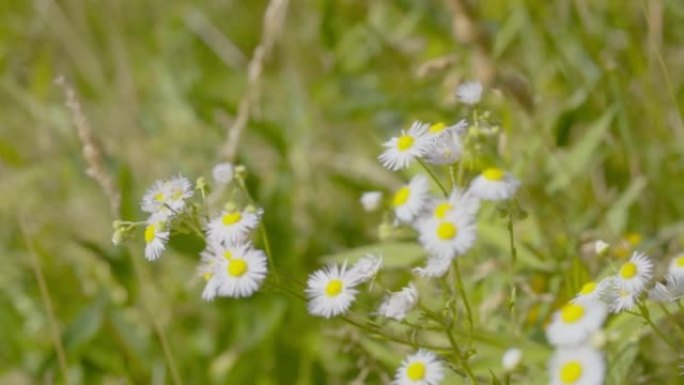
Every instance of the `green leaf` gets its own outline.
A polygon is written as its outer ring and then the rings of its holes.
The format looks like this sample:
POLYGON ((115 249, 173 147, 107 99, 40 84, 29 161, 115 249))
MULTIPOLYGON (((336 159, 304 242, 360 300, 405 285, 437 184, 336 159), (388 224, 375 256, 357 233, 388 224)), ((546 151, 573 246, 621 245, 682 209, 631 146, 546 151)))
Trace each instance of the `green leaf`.
POLYGON ((647 182, 645 177, 639 177, 631 182, 629 186, 611 207, 606 215, 607 222, 612 231, 616 234, 621 234, 625 228, 628 220, 629 208, 639 197, 641 193, 646 186, 647 182))
POLYGON ((327 262, 332 262, 341 263, 345 261, 352 263, 366 254, 373 254, 382 255, 384 267, 391 268, 406 267, 416 262, 427 254, 420 245, 410 242, 391 242, 389 243, 381 243, 359 247, 353 249, 349 249, 339 253, 323 256, 322 259, 327 262))

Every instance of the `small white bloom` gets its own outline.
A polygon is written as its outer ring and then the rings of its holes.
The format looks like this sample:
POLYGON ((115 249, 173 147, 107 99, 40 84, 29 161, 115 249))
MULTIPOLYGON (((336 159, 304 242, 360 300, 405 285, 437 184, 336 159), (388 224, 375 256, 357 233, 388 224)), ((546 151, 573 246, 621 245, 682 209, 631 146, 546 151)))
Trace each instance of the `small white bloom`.
POLYGON ((443 219, 447 217, 447 215, 452 214, 474 219, 480 207, 480 201, 467 191, 465 192, 458 188, 454 188, 447 199, 441 198, 433 199, 428 206, 432 219, 443 219))
POLYGON ((459 215, 455 212, 450 212, 443 219, 433 218, 421 222, 419 226, 419 241, 430 254, 438 258, 442 258, 451 259, 466 252, 474 245, 476 238, 476 227, 473 219, 465 215, 459 215))
POLYGON ((637 305, 638 299, 638 295, 626 289, 619 284, 617 276, 612 278, 602 294, 602 300, 607 303, 609 312, 616 314, 626 310, 632 310, 637 305))
POLYGON ((426 144, 424 158, 426 162, 430 164, 441 165, 453 164, 461 157, 462 149, 461 134, 467 126, 467 122, 463 120, 455 125, 448 127, 442 123, 438 123, 431 126, 428 132, 430 136, 430 141, 426 144))
POLYGON ((574 349, 561 349, 555 352, 550 360, 549 365, 551 385, 601 385, 604 383, 605 371, 605 366, 603 354, 599 351, 587 346, 574 349))
POLYGON ((597 240, 594 244, 594 249, 597 256, 601 256, 605 254, 609 250, 610 246, 609 244, 602 240, 597 240))
POLYGON ((684 297, 684 276, 670 273, 665 275, 665 283, 660 282, 656 283, 655 287, 649 291, 649 299, 659 302, 669 302, 678 300, 684 297))
POLYGON ((360 198, 360 202, 362 205, 365 211, 370 212, 377 210, 380 206, 382 199, 383 194, 379 191, 369 191, 371 192, 366 192, 362 194, 360 198))
POLYGON ((582 303, 570 302, 554 314, 551 324, 547 327, 546 332, 547 338, 552 345, 565 347, 570 346, 578 346, 584 343, 588 340, 592 333, 600 329, 607 315, 607 309, 605 304, 600 301, 596 301, 589 303, 582 303))
POLYGON ((183 176, 179 175, 168 180, 160 180, 155 182, 153 186, 148 189, 144 195, 141 204, 141 210, 145 212, 168 218, 182 212, 186 204, 186 200, 190 198, 194 193, 191 182, 183 176))
POLYGON ((213 219, 208 223, 206 231, 209 240, 213 242, 229 244, 235 244, 245 241, 248 236, 250 231, 256 228, 259 224, 263 210, 225 210, 217 217, 213 219))
POLYGON ((430 256, 427 260, 425 267, 417 267, 413 269, 414 273, 422 277, 439 278, 445 275, 448 271, 451 265, 452 259, 448 258, 441 258, 430 256))
POLYGON ((416 218, 428 204, 429 196, 429 180, 423 175, 417 175, 411 180, 409 184, 402 187, 393 194, 392 204, 395 210, 395 214, 398 220, 404 222, 410 222, 416 218))
POLYGON ((212 170, 212 175, 215 182, 220 185, 228 185, 232 180, 234 176, 234 168, 232 163, 227 162, 221 163, 216 165, 212 170))
POLYGON ((482 84, 477 81, 471 81, 460 84, 457 88, 456 91, 456 96, 459 101, 464 104, 470 105, 474 105, 480 102, 483 90, 482 84))
POLYGON ((371 254, 368 254, 361 258, 349 269, 348 273, 355 285, 369 281, 375 277, 382 265, 383 259, 381 256, 375 256, 371 254))
POLYGON ((442 363, 435 354, 425 349, 419 349, 416 353, 405 358, 402 363, 396 374, 392 385, 437 385, 444 379, 444 371, 442 363))
POLYGON ((167 223, 162 220, 158 220, 153 216, 149 220, 144 232, 144 237, 146 245, 144 254, 147 260, 152 261, 159 258, 164 250, 169 239, 170 234, 167 227, 167 223))
POLYGON ((602 330, 598 330, 592 334, 589 341, 589 345, 597 349, 602 349, 606 345, 608 341, 608 337, 606 333, 602 330))
POLYGON ((508 372, 515 370, 521 364, 523 356, 522 350, 515 348, 510 348, 505 351, 502 357, 502 365, 504 369, 508 372))
POLYGON ((400 321, 404 319, 407 313, 413 309, 417 305, 419 297, 418 291, 413 284, 410 284, 398 292, 393 292, 386 296, 383 302, 380 306, 377 313, 382 316, 400 321))
POLYGON ((510 199, 516 192, 519 187, 520 183, 517 179, 507 172, 498 168, 488 168, 473 180, 469 188, 468 192, 479 199, 497 201, 510 199))
POLYGON ((606 291, 614 278, 615 277, 609 277, 597 283, 593 281, 588 282, 582 286, 581 290, 576 295, 572 302, 578 303, 582 303, 586 304, 590 302, 596 301, 600 301, 604 296, 606 291))
POLYGON ((399 137, 392 138, 382 145, 387 149, 378 157, 383 166, 392 171, 396 171, 402 169, 407 168, 416 157, 420 157, 424 155, 428 143, 430 139, 426 134, 429 125, 416 121, 412 125, 407 132, 403 131, 399 137))
POLYGON ((200 266, 200 271, 207 281, 205 288, 202 294, 203 299, 210 301, 216 296, 236 298, 249 297, 260 288, 266 276, 267 270, 267 258, 263 251, 253 248, 251 244, 245 244, 233 246, 226 246, 219 244, 211 244, 202 254, 202 262, 200 266))
POLYGON ((652 277, 653 264, 647 255, 636 250, 632 255, 629 261, 622 265, 616 277, 615 283, 618 287, 627 291, 637 296, 643 291, 652 277))
POLYGON ((308 310, 312 315, 330 318, 344 313, 348 310, 355 298, 357 291, 354 287, 354 281, 349 274, 345 264, 341 266, 336 265, 332 265, 312 273, 309 277, 307 285, 306 293, 309 299, 308 310))
POLYGON ((684 278, 684 253, 682 253, 672 259, 669 268, 669 273, 675 275, 683 276, 684 278))

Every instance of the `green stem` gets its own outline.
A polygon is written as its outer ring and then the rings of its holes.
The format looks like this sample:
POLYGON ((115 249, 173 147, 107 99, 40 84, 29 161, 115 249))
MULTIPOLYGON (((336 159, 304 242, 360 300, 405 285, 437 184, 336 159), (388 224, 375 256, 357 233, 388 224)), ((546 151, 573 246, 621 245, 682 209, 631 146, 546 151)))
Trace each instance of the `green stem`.
POLYGON ((454 269, 456 276, 456 285, 460 295, 463 301, 467 316, 468 323, 470 334, 472 334, 473 328, 473 320, 472 311, 464 288, 459 265, 457 259, 454 259, 453 264, 454 269))
MULTIPOLYGON (((510 294, 509 307, 514 325, 516 325, 516 311, 515 307, 516 299, 515 272, 516 265, 517 259, 517 250, 515 246, 515 240, 513 222, 513 207, 512 203, 509 203, 509 216, 508 221, 507 228, 509 235, 509 246, 511 254, 510 277, 510 283, 511 289, 510 294)), ((515 329, 517 334, 517 326, 515 329)))
POLYGON ((438 186, 443 193, 446 198, 450 195, 446 189, 431 169, 424 163, 422 159, 418 158, 415 159, 417 159, 419 163, 430 176, 432 179, 438 186))
POLYGON ((683 343, 684 341, 684 328, 682 328, 674 314, 670 312, 666 305, 664 303, 660 303, 659 305, 663 311, 668 317, 672 322, 679 335, 682 340, 683 343))
POLYGON ((662 333, 651 319, 647 309, 642 303, 638 305, 641 315, 647 323, 660 338, 676 353, 678 353, 677 349, 673 342, 662 333))

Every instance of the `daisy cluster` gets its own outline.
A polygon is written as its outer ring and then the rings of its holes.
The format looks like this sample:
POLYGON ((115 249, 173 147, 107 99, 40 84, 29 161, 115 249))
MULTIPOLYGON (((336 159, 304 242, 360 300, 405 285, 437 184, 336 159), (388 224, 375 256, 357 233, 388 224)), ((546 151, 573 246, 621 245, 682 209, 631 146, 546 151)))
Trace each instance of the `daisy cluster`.
MULTIPOLYGON (((635 250, 628 261, 620 266, 616 273, 605 278, 598 282, 589 282, 584 285, 574 298, 554 314, 552 321, 546 330, 547 339, 557 349, 549 364, 552 385, 599 385, 604 383, 605 371, 604 356, 598 349, 604 341, 601 329, 608 316, 637 308, 644 309, 644 300, 648 299, 659 302, 672 302, 677 301, 684 296, 684 254, 674 257, 671 262, 662 282, 658 282, 648 290, 653 276, 654 264, 646 254, 635 250)), ((599 240, 596 246, 597 254, 605 253, 611 245, 599 240)))
MULTIPOLYGON (((251 232, 259 226, 263 211, 250 205, 241 208, 233 201, 229 202, 219 211, 213 214, 200 215, 198 207, 190 201, 199 189, 205 206, 204 182, 201 178, 194 186, 186 177, 177 176, 167 180, 156 181, 145 193, 140 204, 141 210, 149 214, 145 224, 144 235, 145 247, 144 256, 150 261, 158 260, 166 248, 172 232, 183 232, 190 228, 195 228, 205 241, 206 247, 200 254, 201 259, 198 269, 206 284, 201 296, 204 300, 211 301, 217 296, 237 298, 249 297, 261 287, 267 272, 267 257, 263 251, 254 247, 249 238, 251 232)), ((236 176, 233 164, 223 163, 214 167, 212 175, 219 192, 228 187, 236 176)))
MULTIPOLYGON (((434 195, 430 181, 433 174, 418 174, 396 189, 388 198, 380 191, 365 192, 359 200, 365 211, 372 211, 388 206, 388 215, 392 217, 389 227, 396 228, 401 226, 412 228, 417 235, 417 240, 426 251, 427 257, 424 265, 413 269, 414 275, 423 278, 438 278, 446 275, 454 259, 468 252, 477 240, 476 217, 482 201, 503 201, 512 199, 521 183, 510 173, 498 167, 489 167, 480 171, 467 186, 453 185, 450 191, 443 191, 443 195, 434 195)), ((429 166, 448 166, 452 168, 463 158, 471 124, 463 118, 454 124, 413 122, 410 127, 383 143, 384 150, 378 157, 381 164, 390 171, 401 171, 418 162, 429 172, 429 166)), ((359 293, 358 285, 367 282, 378 273, 382 265, 382 257, 366 256, 350 267, 346 263, 329 265, 310 274, 307 287, 308 309, 312 315, 327 318, 342 316, 349 310, 359 293)), ((415 354, 406 357, 396 374, 394 384, 405 385, 436 385, 443 379, 443 368, 436 354, 420 348, 415 354)), ((419 303, 419 293, 414 283, 410 283, 397 291, 386 293, 373 315, 402 322, 419 303)), ((457 89, 457 97, 463 104, 474 105, 480 101, 482 87, 478 82, 464 84, 457 89)))

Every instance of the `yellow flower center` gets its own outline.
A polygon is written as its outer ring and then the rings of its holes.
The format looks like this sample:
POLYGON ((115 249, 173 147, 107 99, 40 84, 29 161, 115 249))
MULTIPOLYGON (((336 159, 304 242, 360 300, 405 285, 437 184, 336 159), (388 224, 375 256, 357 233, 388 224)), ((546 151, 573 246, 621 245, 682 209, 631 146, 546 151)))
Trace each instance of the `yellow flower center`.
POLYGON ((206 272, 204 273, 203 273, 202 277, 203 277, 205 281, 209 281, 213 275, 213 273, 211 272, 206 272))
POLYGON ((684 267, 684 255, 680 255, 676 260, 675 264, 679 267, 684 267))
POLYGON ((442 122, 439 122, 434 124, 429 127, 429 132, 432 133, 438 133, 443 131, 447 126, 442 122))
POLYGON ((456 225, 451 222, 443 222, 438 225, 437 230, 437 235, 440 239, 444 240, 448 240, 452 239, 456 236, 458 231, 456 225))
POLYGON ((144 236, 145 242, 149 244, 150 243, 155 239, 156 235, 156 229, 154 224, 148 224, 145 229, 144 236))
POLYGON ((621 268, 619 272, 620 276, 625 279, 629 279, 633 278, 637 275, 638 271, 636 264, 632 262, 626 262, 621 268))
POLYGON ((397 143, 397 149, 400 151, 405 151, 409 149, 413 146, 414 140, 414 138, 409 135, 403 135, 398 138, 397 143))
POLYGON ((564 364, 561 369, 560 373, 560 377, 561 381, 565 384, 570 384, 574 383, 580 379, 582 375, 582 366, 579 362, 575 361, 571 361, 564 364))
POLYGON ((569 303, 562 308, 561 313, 561 319, 566 323, 572 323, 576 322, 582 318, 585 312, 584 307, 578 304, 573 303, 569 303))
POLYGON ((453 209, 454 207, 453 205, 448 202, 442 202, 437 205, 434 210, 434 215, 436 218, 443 219, 449 211, 453 209))
POLYGON ((425 364, 421 362, 413 362, 408 366, 406 370, 406 374, 409 379, 413 381, 418 381, 424 379, 426 370, 425 364))
POLYGON ((240 277, 246 273, 248 267, 246 262, 242 259, 231 259, 228 264, 227 271, 230 276, 235 277, 240 277))
POLYGON ((228 213, 222 216, 222 223, 227 226, 233 225, 234 224, 240 221, 242 217, 240 212, 239 211, 235 211, 235 212, 228 213))
POLYGON ((404 205, 408 200, 410 195, 410 190, 408 186, 405 186, 401 188, 394 194, 393 201, 393 205, 396 207, 404 205))
POLYGON ((505 173, 502 169, 496 168, 488 168, 482 172, 482 176, 486 179, 492 181, 500 181, 504 178, 505 174, 505 173))
POLYGON ((176 189, 173 194, 172 197, 173 200, 178 200, 182 197, 183 193, 183 190, 181 189, 176 189))
POLYGON ((341 293, 343 288, 343 284, 341 280, 337 279, 333 279, 328 282, 328 283, 325 288, 325 292, 328 297, 335 297, 341 293))
POLYGON ((160 193, 155 194, 153 198, 154 200, 158 202, 162 202, 165 201, 166 198, 164 193, 162 192, 158 192, 160 193))
POLYGON ((223 255, 226 260, 231 260, 232 258, 232 253, 229 251, 225 251, 223 255))
POLYGON ((580 291, 581 296, 582 295, 586 295, 591 293, 595 290, 597 286, 596 282, 589 282, 585 284, 584 284, 580 291))
POLYGON ((636 246, 641 243, 642 239, 642 238, 641 234, 634 232, 630 233, 628 233, 625 237, 625 238, 630 245, 635 246, 636 246))

